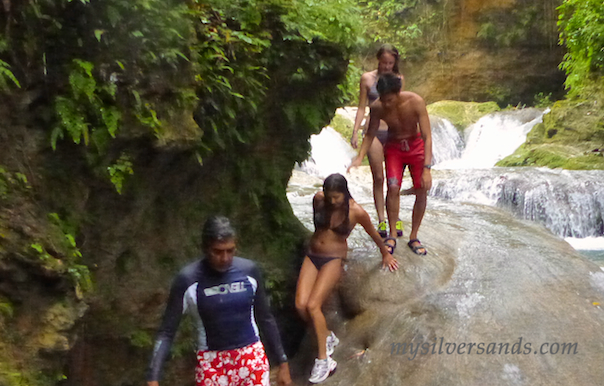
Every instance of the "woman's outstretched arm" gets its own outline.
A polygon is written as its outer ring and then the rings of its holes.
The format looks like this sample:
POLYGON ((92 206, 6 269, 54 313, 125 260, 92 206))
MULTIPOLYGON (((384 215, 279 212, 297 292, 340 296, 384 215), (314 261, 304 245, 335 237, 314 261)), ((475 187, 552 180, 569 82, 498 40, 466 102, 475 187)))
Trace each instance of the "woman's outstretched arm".
POLYGON ((357 204, 355 204, 355 216, 358 223, 362 225, 366 232, 374 241, 380 250, 382 257, 382 267, 387 268, 392 272, 398 269, 398 263, 397 261, 388 250, 386 245, 374 227, 368 214, 364 209, 357 204))

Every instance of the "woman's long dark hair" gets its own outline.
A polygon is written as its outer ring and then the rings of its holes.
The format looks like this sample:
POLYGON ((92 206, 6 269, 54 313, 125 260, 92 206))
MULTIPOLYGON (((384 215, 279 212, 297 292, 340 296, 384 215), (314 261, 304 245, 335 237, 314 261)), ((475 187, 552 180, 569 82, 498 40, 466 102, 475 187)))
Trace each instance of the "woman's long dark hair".
POLYGON ((399 69, 399 62, 400 56, 398 51, 393 45, 389 44, 383 44, 377 52, 376 57, 379 60, 384 53, 387 53, 391 55, 395 58, 395 62, 393 67, 392 72, 396 74, 400 74, 399 69))
MULTIPOLYGON (((342 174, 336 173, 328 176, 325 180, 323 186, 323 191, 326 195, 327 191, 343 193, 344 195, 344 206, 345 216, 344 223, 348 226, 349 220, 349 202, 351 198, 352 198, 348 188, 348 184, 346 179, 342 174)), ((324 209, 325 207, 325 220, 328 227, 330 223, 334 208, 332 206, 326 199, 324 209)))

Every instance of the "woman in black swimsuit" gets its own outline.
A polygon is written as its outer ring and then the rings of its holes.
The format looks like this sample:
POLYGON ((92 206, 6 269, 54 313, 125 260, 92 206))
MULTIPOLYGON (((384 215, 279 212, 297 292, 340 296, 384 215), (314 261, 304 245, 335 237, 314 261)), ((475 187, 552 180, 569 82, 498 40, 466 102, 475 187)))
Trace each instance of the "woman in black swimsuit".
POLYGON ((303 319, 314 326, 318 344, 318 355, 309 382, 316 383, 324 381, 335 368, 337 364, 330 356, 339 341, 332 332, 328 331, 325 319, 321 309, 322 305, 333 289, 341 276, 342 262, 348 252, 347 238, 356 224, 360 223, 378 246, 382 255, 382 266, 394 271, 398 268, 398 263, 392 256, 396 239, 393 244, 385 244, 373 226, 367 212, 353 200, 350 194, 345 177, 340 174, 332 174, 324 180, 323 191, 314 195, 313 204, 315 231, 311 238, 308 252, 303 262, 297 284, 296 299, 296 308, 303 319))

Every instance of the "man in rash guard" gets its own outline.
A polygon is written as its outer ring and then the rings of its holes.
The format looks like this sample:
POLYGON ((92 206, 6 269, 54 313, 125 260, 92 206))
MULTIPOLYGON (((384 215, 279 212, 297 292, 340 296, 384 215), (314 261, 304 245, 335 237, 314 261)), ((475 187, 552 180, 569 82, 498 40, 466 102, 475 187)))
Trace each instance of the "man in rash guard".
POLYGON ((277 326, 270 310, 258 268, 252 261, 235 256, 235 232, 226 217, 215 216, 208 219, 203 227, 202 242, 203 258, 183 268, 173 281, 168 302, 156 341, 147 376, 148 386, 157 386, 163 364, 169 355, 172 342, 183 313, 187 312, 193 317, 198 331, 198 341, 197 364, 195 376, 197 386, 219 385, 224 386, 269 386, 269 364, 259 334, 258 326, 262 332, 264 341, 270 350, 277 356, 279 364, 278 385, 290 385, 291 381, 287 359, 283 349, 277 326))

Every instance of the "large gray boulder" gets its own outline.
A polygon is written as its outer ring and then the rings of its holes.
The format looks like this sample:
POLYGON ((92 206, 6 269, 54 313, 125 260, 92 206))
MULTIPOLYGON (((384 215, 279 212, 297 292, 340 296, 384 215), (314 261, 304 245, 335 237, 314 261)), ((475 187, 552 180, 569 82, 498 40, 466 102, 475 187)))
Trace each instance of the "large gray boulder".
MULTIPOLYGON (((428 256, 416 256, 406 247, 407 236, 401 238, 396 253, 402 268, 395 274, 379 270, 379 253, 354 249, 350 254, 346 272, 338 292, 326 306, 328 325, 335 330, 341 341, 333 357, 339 364, 337 370, 324 385, 422 385, 429 386, 474 385, 478 386, 528 385, 535 386, 604 385, 604 272, 596 265, 580 256, 571 246, 540 225, 515 219, 499 209, 465 204, 445 204, 432 199, 419 235, 429 250, 428 256)), ((310 333, 292 366, 296 383, 305 385, 316 349, 310 333)), ((404 202, 400 214, 410 209, 404 202)))

